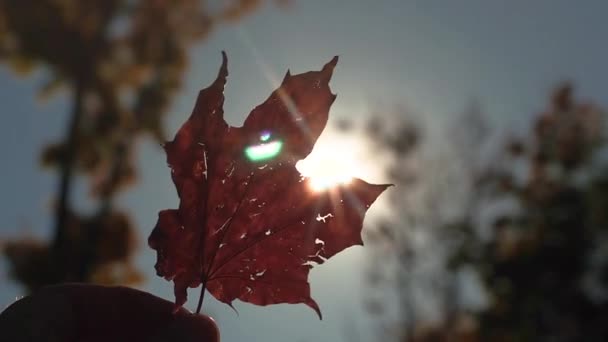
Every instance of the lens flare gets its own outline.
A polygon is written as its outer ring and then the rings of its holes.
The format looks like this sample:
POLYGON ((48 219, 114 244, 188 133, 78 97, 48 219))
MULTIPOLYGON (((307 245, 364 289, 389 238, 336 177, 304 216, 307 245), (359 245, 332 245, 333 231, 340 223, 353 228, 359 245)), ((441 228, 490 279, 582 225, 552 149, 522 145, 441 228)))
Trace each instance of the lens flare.
POLYGON ((262 132, 260 136, 260 141, 265 142, 269 141, 271 137, 271 133, 267 131, 263 132, 262 132))
POLYGON ((245 154, 248 159, 253 162, 262 161, 274 158, 281 152, 283 145, 282 141, 277 140, 268 142, 247 147, 245 150, 245 154))
POLYGON ((327 175, 320 176, 314 176, 309 179, 309 186, 313 191, 318 192, 324 191, 337 186, 350 184, 353 178, 354 177, 347 175, 343 174, 327 175))

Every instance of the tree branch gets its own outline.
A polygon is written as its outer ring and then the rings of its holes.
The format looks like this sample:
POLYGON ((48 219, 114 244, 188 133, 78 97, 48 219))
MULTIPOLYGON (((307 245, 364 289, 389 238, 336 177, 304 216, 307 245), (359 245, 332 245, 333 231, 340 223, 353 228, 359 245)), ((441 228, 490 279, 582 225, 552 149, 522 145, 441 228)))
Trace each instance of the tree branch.
POLYGON ((67 235, 67 224, 71 205, 70 200, 71 196, 75 161, 78 150, 78 133, 84 110, 84 101, 85 83, 81 80, 76 80, 73 85, 73 107, 68 127, 67 136, 65 142, 65 148, 60 165, 59 198, 56 210, 54 233, 52 248, 57 263, 58 277, 59 280, 66 279, 68 267, 66 265, 69 249, 67 235))

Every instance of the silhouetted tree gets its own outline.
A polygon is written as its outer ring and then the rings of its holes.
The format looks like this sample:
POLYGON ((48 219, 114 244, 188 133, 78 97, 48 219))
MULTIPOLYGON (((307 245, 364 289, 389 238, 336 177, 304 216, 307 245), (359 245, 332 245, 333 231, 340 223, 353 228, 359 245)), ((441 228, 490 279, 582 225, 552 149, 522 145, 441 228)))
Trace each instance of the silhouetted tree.
POLYGON ((42 164, 58 170, 59 178, 52 238, 50 242, 26 240, 7 242, 4 251, 10 262, 12 275, 30 291, 47 284, 71 281, 91 281, 110 284, 138 281, 140 276, 130 262, 134 245, 134 229, 127 213, 114 207, 113 201, 117 192, 134 181, 136 174, 133 158, 135 138, 147 133, 160 143, 164 142, 163 117, 173 97, 180 88, 188 62, 188 49, 205 38, 221 23, 235 21, 258 8, 264 2, 260 0, 241 0, 211 4, 197 0, 0 0, 0 59, 22 75, 38 67, 46 68, 49 78, 41 89, 41 95, 48 96, 56 89, 64 86, 70 89, 72 106, 64 138, 44 150, 41 156, 42 164), (93 215, 78 214, 72 204, 73 183, 76 173, 88 176, 92 195, 97 199, 98 208, 93 215))
MULTIPOLYGON (((397 174, 392 178, 399 186, 390 203, 394 212, 373 231, 372 248, 380 257, 371 269, 373 279, 384 286, 393 298, 400 298, 389 329, 394 340, 412 341, 602 341, 608 334, 608 267, 606 249, 608 218, 608 164, 604 112, 596 105, 575 101, 571 84, 565 84, 555 88, 546 111, 537 118, 529 134, 498 143, 499 149, 492 148, 492 133, 481 120, 465 119, 460 127, 450 127, 446 140, 451 148, 444 151, 440 145, 428 138, 416 148, 419 152, 425 150, 436 157, 421 159, 415 153, 399 154, 397 144, 388 139, 376 139, 400 162, 387 166, 388 172, 397 174), (436 268, 426 269, 431 273, 421 276, 420 271, 428 263, 436 263, 436 268), (393 259, 393 266, 383 270, 378 264, 385 264, 393 259), (477 293, 477 303, 466 295, 472 291, 477 293), (408 164, 419 165, 414 171, 401 167, 408 164), (401 182, 401 178, 417 180, 414 185, 401 182), (437 310, 435 315, 424 314, 429 307, 437 310), (411 189, 427 189, 423 195, 411 189), (416 201, 432 199, 416 207, 416 201)), ((384 299, 374 305, 385 310, 395 303, 384 299)), ((468 115, 483 117, 470 110, 468 115)), ((385 298, 387 291, 379 291, 385 298)))
POLYGON ((470 332, 471 317, 464 315, 456 315, 458 285, 456 280, 458 274, 447 269, 447 263, 457 240, 461 239, 460 230, 455 227, 445 228, 460 225, 467 212, 473 210, 474 204, 469 192, 472 180, 469 175, 478 169, 478 151, 461 149, 457 146, 477 145, 485 141, 488 131, 478 105, 474 104, 459 116, 459 120, 452 124, 450 130, 451 144, 444 144, 434 137, 438 134, 427 129, 422 120, 402 107, 393 108, 392 113, 373 116, 364 130, 376 150, 385 153, 382 159, 386 178, 396 185, 389 194, 388 202, 389 212, 371 225, 367 232, 367 243, 371 261, 367 268, 370 287, 366 308, 378 322, 383 341, 421 341, 436 325, 448 320, 457 323, 458 333, 464 336, 470 332))
POLYGON ((518 170, 506 167, 485 183, 496 190, 497 196, 513 198, 520 209, 513 213, 497 213, 494 221, 492 241, 481 246, 479 255, 470 259, 476 266, 482 276, 491 300, 490 308, 479 315, 481 336, 486 339, 502 341, 602 341, 608 334, 608 320, 606 262, 604 252, 608 222, 605 217, 607 192, 608 164, 602 159, 607 147, 603 128, 605 113, 596 105, 575 101, 571 85, 565 84, 555 89, 547 110, 536 121, 530 137, 512 140, 506 147, 510 160, 524 166, 524 177, 518 177, 518 170))

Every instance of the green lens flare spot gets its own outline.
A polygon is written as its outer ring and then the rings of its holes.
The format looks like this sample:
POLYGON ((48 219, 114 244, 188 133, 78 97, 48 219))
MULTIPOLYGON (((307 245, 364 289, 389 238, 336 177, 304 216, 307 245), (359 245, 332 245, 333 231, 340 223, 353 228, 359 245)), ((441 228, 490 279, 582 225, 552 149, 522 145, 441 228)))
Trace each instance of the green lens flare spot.
POLYGON ((265 133, 262 133, 260 137, 260 141, 265 142, 269 141, 269 140, 271 136, 272 135, 268 132, 263 132, 265 133))
POLYGON ((251 161, 255 162, 260 161, 271 159, 277 156, 281 152, 283 144, 281 141, 273 141, 265 143, 247 147, 245 150, 245 154, 247 158, 251 161))

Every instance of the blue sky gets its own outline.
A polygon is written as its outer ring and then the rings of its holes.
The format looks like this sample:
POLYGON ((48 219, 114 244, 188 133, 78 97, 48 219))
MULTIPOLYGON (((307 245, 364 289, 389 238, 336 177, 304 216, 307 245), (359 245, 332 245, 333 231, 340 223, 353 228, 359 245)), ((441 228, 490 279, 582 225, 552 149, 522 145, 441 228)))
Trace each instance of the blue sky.
MULTIPOLYGON (((298 0, 288 12, 269 6, 236 25, 220 27, 206 42, 194 49, 185 86, 173 105, 167 124, 172 135, 189 114, 197 92, 212 81, 220 64, 220 50, 228 52, 230 76, 227 84, 225 112, 229 123, 239 126, 249 110, 264 100, 274 87, 268 76, 273 74, 280 79, 288 67, 294 73, 318 69, 335 55, 341 56, 331 84, 338 97, 332 108, 331 116, 361 119, 378 104, 405 104, 438 125, 465 108, 471 100, 478 99, 496 127, 520 129, 545 105, 545 98, 553 84, 564 79, 573 79, 581 96, 608 106, 608 94, 606 90, 608 51, 606 44, 608 3, 600 0, 575 2, 562 0, 508 1, 469 0, 465 1, 367 1, 357 0, 347 1, 298 0)), ((63 133, 68 105, 65 93, 43 104, 34 99, 44 74, 39 72, 25 79, 18 79, 2 65, 0 69, 0 100, 3 120, 0 126, 0 156, 3 160, 0 181, 0 238, 18 236, 25 233, 43 237, 51 234, 49 204, 55 189, 56 176, 37 167, 39 150, 45 143, 58 139, 63 133)), ((236 303, 239 314, 207 297, 206 305, 220 325, 223 341, 341 341, 355 325, 364 338, 370 327, 362 319, 362 263, 365 256, 365 249, 355 246, 311 272, 312 291, 324 314, 323 322, 308 307, 282 305, 262 307, 236 303)), ((141 246, 137 264, 150 275, 145 288, 166 299, 173 299, 171 285, 153 274, 154 253, 144 245, 145 238, 155 223, 157 210, 177 206, 177 200, 162 151, 150 141, 141 141, 139 146, 140 183, 120 199, 121 206, 131 210, 141 232, 141 246)), ((10 303, 21 291, 3 275, 0 279, 0 307, 10 303)), ((196 299, 198 292, 193 290, 190 298, 196 299)))

